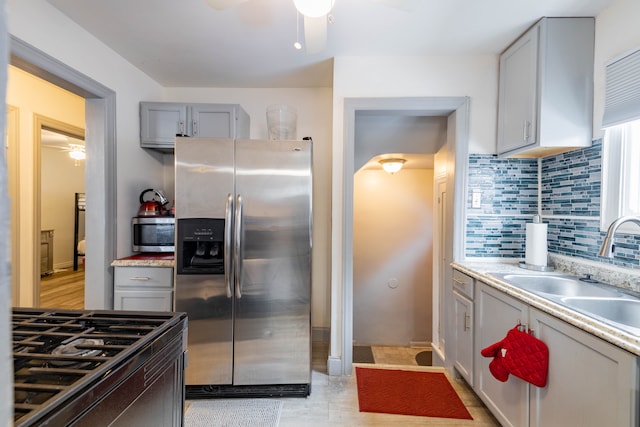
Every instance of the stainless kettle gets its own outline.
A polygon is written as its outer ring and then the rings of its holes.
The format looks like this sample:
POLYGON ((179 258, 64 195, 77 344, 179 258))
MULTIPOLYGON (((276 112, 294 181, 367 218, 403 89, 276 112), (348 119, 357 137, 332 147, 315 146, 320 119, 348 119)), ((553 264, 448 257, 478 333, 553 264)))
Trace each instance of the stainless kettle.
POLYGON ((140 207, 137 215, 142 217, 149 216, 159 216, 163 215, 164 206, 168 203, 168 200, 161 190, 149 189, 145 189, 140 195, 140 207), (153 197, 149 200, 145 200, 145 195, 148 193, 153 193, 153 197))

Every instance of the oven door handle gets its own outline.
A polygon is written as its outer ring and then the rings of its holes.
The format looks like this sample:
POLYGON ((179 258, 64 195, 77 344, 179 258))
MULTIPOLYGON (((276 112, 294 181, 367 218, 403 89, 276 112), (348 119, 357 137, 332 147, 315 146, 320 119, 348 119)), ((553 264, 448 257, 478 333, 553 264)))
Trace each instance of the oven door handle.
POLYGON ((225 217, 224 240, 224 272, 227 298, 232 298, 232 286, 231 284, 233 276, 232 255, 233 220, 233 195, 228 193, 225 208, 225 217))
POLYGON ((241 195, 237 195, 236 199, 234 224, 235 232, 234 240, 233 244, 234 248, 234 262, 235 284, 235 288, 236 296, 238 299, 242 297, 242 291, 241 287, 242 283, 242 263, 241 248, 242 228, 243 200, 241 195))

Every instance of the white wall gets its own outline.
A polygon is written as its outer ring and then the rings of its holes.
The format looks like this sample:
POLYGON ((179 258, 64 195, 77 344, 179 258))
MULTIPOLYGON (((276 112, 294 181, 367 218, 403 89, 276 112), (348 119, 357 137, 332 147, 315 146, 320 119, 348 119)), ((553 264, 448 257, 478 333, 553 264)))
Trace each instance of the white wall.
POLYGON ((433 169, 404 169, 393 176, 379 169, 358 171, 354 177, 353 278, 353 341, 360 345, 388 345, 407 346, 414 342, 432 342, 432 306, 431 302, 432 286, 433 232, 433 169))
MULTIPOLYGON (((298 89, 289 88, 267 89, 258 89, 186 88, 167 88, 163 101, 214 103, 229 103, 240 104, 250 117, 250 138, 255 139, 268 139, 266 113, 267 107, 272 104, 286 104, 294 107, 297 111, 297 138, 311 136, 314 142, 313 151, 313 166, 314 170, 313 197, 312 306, 312 328, 328 328, 330 311, 329 297, 330 247, 331 224, 330 220, 331 198, 331 130, 332 90, 328 88, 298 89)), ((173 155, 166 155, 165 187, 169 188, 173 179, 173 155)))
POLYGON ((640 0, 616 0, 613 4, 598 15, 596 19, 595 49, 594 56, 594 96, 593 136, 596 140, 604 135, 601 126, 604 108, 605 86, 605 66, 607 62, 633 50, 640 49, 640 0))
POLYGON ((389 153, 408 154, 418 154, 429 155, 437 152, 439 148, 445 144, 447 131, 447 117, 407 116, 384 113, 372 114, 356 114, 355 127, 355 138, 354 169, 358 170, 376 156, 389 153))
POLYGON ((126 256, 131 254, 130 239, 130 221, 138 206, 138 195, 142 189, 156 186, 163 178, 162 159, 139 148, 139 100, 162 98, 163 89, 160 85, 136 68, 44 0, 8 0, 9 33, 41 50, 65 64, 116 92, 117 154, 117 197, 119 202, 117 208, 117 256, 126 256))
POLYGON ((469 145, 469 152, 479 154, 496 153, 496 133, 498 86, 498 57, 494 55, 477 56, 380 57, 337 57, 334 62, 334 87, 333 92, 334 102, 334 147, 342 147, 342 121, 344 97, 434 97, 469 96, 471 100, 469 145))

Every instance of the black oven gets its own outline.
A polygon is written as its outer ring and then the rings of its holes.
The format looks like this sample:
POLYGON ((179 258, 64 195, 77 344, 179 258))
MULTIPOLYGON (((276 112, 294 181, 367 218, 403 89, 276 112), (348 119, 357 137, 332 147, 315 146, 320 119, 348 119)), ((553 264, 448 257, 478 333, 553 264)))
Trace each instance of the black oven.
POLYGON ((132 220, 132 239, 133 245, 132 250, 135 252, 174 252, 175 246, 175 217, 157 216, 159 217, 134 217, 132 220))

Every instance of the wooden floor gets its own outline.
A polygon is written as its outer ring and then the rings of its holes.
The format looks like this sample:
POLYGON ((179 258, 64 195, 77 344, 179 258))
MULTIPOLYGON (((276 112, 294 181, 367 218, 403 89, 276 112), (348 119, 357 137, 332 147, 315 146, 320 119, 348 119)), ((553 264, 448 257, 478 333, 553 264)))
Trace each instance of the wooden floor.
POLYGON ((67 270, 56 272, 50 275, 42 277, 40 284, 40 308, 84 309, 84 268, 80 267, 77 272, 70 268, 67 270))

